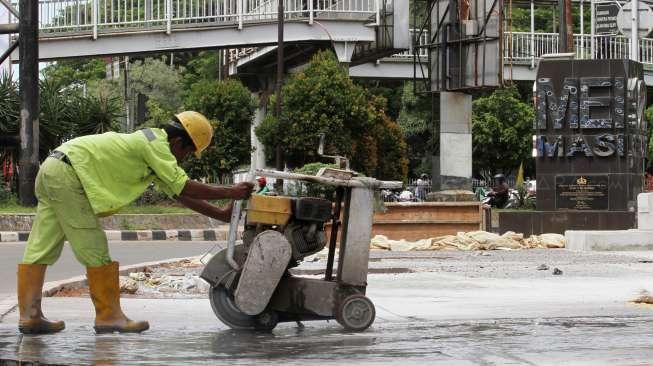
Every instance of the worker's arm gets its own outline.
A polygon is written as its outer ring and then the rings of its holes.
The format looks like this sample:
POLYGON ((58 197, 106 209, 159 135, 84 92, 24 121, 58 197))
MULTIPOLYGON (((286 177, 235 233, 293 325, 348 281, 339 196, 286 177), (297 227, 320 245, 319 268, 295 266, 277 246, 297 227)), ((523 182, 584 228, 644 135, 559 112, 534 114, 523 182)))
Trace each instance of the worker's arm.
POLYGON ((249 198, 252 192, 253 187, 253 183, 247 182, 242 182, 230 187, 218 186, 200 183, 189 179, 186 183, 183 189, 179 195, 179 198, 186 198, 200 200, 234 199, 240 200, 249 198))
POLYGON ((225 222, 230 222, 233 205, 233 200, 228 207, 222 209, 208 202, 203 200, 179 196, 177 200, 186 207, 205 216, 225 222))
POLYGON ((157 179, 157 186, 169 195, 172 196, 205 200, 230 199, 247 199, 251 193, 253 187, 253 183, 243 182, 231 187, 223 187, 205 184, 195 181, 190 180, 188 176, 179 165, 174 155, 171 153, 169 145, 164 136, 160 136, 152 140, 148 137, 147 141, 143 140, 142 156, 147 165, 153 172, 157 179))

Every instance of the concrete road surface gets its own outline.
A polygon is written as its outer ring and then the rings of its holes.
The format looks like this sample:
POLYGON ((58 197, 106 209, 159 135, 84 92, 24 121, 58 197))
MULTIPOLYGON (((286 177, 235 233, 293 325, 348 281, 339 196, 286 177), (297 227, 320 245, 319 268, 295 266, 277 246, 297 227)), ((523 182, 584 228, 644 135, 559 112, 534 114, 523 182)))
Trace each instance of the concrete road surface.
MULTIPOLYGON (((182 257, 188 257, 202 254, 216 242, 165 241, 127 241, 125 242, 110 242, 110 253, 113 259, 124 265, 182 257)), ((21 261, 26 243, 0 243, 0 292, 0 301, 4 294, 14 294, 16 290, 16 264, 21 261)), ((61 257, 57 263, 49 268, 46 274, 46 281, 61 280, 85 274, 85 269, 74 257, 69 245, 66 243, 61 257)))
POLYGON ((475 253, 441 252, 430 254, 412 254, 409 259, 393 253, 376 256, 372 266, 412 269, 413 273, 387 274, 370 274, 368 296, 375 302, 377 312, 376 321, 370 329, 361 333, 346 332, 334 321, 305 322, 303 328, 294 323, 283 323, 269 333, 241 332, 230 330, 216 319, 207 299, 123 299, 125 311, 132 319, 149 319, 152 329, 140 335, 95 335, 92 330, 93 310, 89 298, 45 298, 43 307, 47 316, 67 321, 67 329, 60 334, 44 336, 20 336, 16 330, 17 313, 10 313, 0 324, 0 360, 39 361, 43 364, 76 364, 134 365, 141 364, 196 365, 215 364, 250 365, 520 365, 651 365, 653 358, 653 307, 631 303, 641 290, 653 290, 653 261, 650 254, 604 254, 535 250, 523 251, 475 253), (557 267, 563 271, 563 275, 553 275, 552 270, 557 267), (538 270, 541 264, 549 266, 548 270, 538 270))

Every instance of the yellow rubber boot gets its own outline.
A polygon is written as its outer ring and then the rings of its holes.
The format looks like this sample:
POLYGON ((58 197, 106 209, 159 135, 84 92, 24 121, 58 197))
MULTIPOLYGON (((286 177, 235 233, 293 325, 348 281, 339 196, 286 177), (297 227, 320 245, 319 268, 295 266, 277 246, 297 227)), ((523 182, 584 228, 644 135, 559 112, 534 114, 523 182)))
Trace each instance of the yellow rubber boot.
POLYGON ((89 286, 90 294, 96 310, 95 327, 96 333, 109 333, 113 332, 130 333, 139 333, 149 329, 149 323, 145 321, 133 321, 126 317, 121 309, 120 302, 120 288, 119 283, 118 262, 113 262, 99 267, 87 267, 87 275, 89 286))
POLYGON ((47 265, 43 264, 18 264, 17 275, 17 285, 18 305, 20 317, 18 327, 20 332, 26 334, 42 334, 55 333, 65 329, 65 323, 62 321, 50 321, 43 315, 41 307, 42 289, 47 265))

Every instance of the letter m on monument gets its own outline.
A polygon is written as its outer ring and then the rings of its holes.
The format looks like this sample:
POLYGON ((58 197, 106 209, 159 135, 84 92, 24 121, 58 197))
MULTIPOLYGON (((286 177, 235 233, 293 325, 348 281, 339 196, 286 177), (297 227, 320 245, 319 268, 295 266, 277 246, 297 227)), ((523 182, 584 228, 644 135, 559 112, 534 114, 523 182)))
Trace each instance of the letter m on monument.
POLYGON ((564 78, 563 85, 560 95, 556 95, 553 83, 550 78, 539 78, 537 81, 537 104, 536 119, 534 128, 538 130, 546 130, 548 126, 552 123, 554 129, 561 129, 565 127, 563 122, 568 121, 570 128, 578 128, 578 98, 578 78, 564 78))

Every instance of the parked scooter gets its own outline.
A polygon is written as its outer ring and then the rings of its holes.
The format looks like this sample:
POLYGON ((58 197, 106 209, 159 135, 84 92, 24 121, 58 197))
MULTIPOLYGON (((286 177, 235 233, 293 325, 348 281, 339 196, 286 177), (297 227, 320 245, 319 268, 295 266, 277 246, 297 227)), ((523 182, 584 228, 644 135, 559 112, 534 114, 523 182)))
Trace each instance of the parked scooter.
POLYGON ((506 203, 503 208, 505 209, 514 208, 518 208, 519 206, 519 195, 518 191, 514 189, 510 189, 508 201, 506 203))
POLYGON ((386 202, 398 202, 399 200, 399 195, 395 192, 389 189, 382 189, 381 192, 381 196, 383 201, 386 202))

